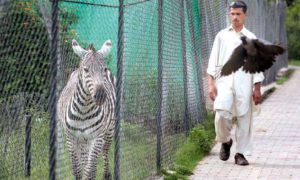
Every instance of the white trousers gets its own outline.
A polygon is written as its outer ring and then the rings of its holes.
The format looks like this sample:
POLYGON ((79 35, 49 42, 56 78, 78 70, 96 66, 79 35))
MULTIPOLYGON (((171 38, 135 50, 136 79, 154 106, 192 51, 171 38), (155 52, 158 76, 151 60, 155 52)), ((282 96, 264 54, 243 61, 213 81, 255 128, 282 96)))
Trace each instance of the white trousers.
MULTIPOLYGON (((251 144, 252 136, 253 123, 252 120, 252 110, 251 106, 250 106, 247 113, 245 115, 237 117, 235 136, 236 142, 236 152, 241 154, 250 155, 252 150, 252 142, 251 144)), ((216 113, 215 117, 215 121, 216 141, 217 141, 222 143, 227 142, 230 140, 231 132, 233 125, 232 118, 221 116, 225 113, 217 110, 216 113)))

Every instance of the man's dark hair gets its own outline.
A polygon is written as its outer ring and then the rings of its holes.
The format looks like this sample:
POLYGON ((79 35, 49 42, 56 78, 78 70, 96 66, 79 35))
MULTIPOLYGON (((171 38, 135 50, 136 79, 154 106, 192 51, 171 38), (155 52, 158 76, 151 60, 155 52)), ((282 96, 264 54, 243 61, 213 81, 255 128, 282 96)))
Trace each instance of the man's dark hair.
POLYGON ((246 13, 247 11, 247 6, 245 2, 243 1, 233 1, 230 5, 229 7, 232 8, 242 8, 243 12, 246 13))

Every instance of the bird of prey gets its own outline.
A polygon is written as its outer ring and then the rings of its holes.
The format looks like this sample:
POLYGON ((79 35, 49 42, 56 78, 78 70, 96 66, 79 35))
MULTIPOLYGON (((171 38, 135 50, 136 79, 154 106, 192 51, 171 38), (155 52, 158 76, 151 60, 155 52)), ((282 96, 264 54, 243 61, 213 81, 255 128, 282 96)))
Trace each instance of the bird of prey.
POLYGON ((271 67, 275 61, 276 56, 284 53, 285 49, 279 45, 263 43, 261 40, 255 39, 250 39, 245 36, 241 37, 242 44, 235 48, 229 59, 222 68, 221 72, 221 76, 224 76, 229 75, 234 72, 238 70, 239 68, 244 67, 242 68, 245 72, 254 73, 263 72, 271 67))

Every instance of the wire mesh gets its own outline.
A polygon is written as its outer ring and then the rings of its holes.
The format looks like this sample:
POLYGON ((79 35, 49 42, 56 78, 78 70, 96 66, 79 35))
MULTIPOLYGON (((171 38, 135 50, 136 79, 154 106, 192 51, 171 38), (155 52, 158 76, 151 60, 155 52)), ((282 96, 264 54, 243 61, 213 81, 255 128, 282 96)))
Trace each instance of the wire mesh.
MULTIPOLYGON (((157 2, 153 1, 147 1, 136 5, 125 7, 124 12, 124 71, 124 87, 122 104, 121 139, 120 175, 121 179, 142 179, 150 176, 156 172, 156 123, 157 101, 157 60, 157 30, 157 2)), ((135 1, 124 1, 125 5, 135 1)))
POLYGON ((200 52, 201 58, 203 84, 205 101, 206 101, 206 106, 208 109, 212 109, 213 104, 210 100, 208 95, 208 91, 207 76, 206 71, 211 50, 213 44, 214 38, 219 31, 229 25, 228 17, 227 19, 226 16, 228 13, 228 2, 226 1, 222 1, 214 0, 210 1, 200 0, 199 3, 200 8, 201 26, 201 38, 200 40, 201 44, 201 48, 200 52))
MULTIPOLYGON (((113 47, 110 54, 105 60, 112 73, 117 76, 120 108, 119 129, 118 146, 112 145, 109 152, 110 168, 114 179, 154 179, 159 168, 169 168, 175 160, 176 151, 185 143, 188 130, 202 121, 205 114, 205 106, 211 106, 211 102, 207 100, 206 68, 213 41, 217 32, 229 25, 228 14, 229 1, 210 0, 176 0, 172 1, 158 0, 122 0, 124 16, 120 16, 119 0, 60 0, 58 8, 59 36, 57 55, 57 86, 54 88, 57 98, 68 81, 72 72, 78 68, 80 60, 73 51, 71 45, 72 39, 76 39, 82 47, 86 48, 91 42, 98 50, 107 38, 112 40, 113 47), (119 152, 118 159, 114 159, 114 151, 119 152), (124 24, 120 29, 120 18, 124 24)), ((55 151, 55 161, 56 165, 53 172, 49 167, 50 111, 48 105, 51 97, 55 97, 50 91, 50 80, 53 75, 50 57, 50 42, 54 39, 51 28, 53 27, 51 1, 45 0, 0 0, 0 122, 0 179, 47 179, 51 173, 55 174, 55 179, 73 179, 71 160, 67 147, 64 131, 59 121, 56 127, 55 151)), ((286 32, 284 27, 286 3, 281 0, 271 4, 266 0, 248 0, 249 12, 246 26, 260 38, 273 42, 277 41, 287 45, 286 32)), ((287 54, 284 54, 266 74, 265 84, 275 81, 277 70, 287 65, 287 54)), ((103 176, 103 159, 99 158, 97 166, 97 180, 103 176)))
MULTIPOLYGON (((72 72, 79 67, 80 59, 77 55, 74 54, 71 46, 72 39, 76 39, 83 48, 87 49, 89 44, 94 44, 95 50, 99 50, 104 42, 109 39, 112 41, 112 49, 110 55, 105 59, 108 68, 112 70, 113 74, 116 75, 117 38, 118 26, 118 1, 67 1, 60 1, 59 7, 60 11, 59 19, 60 21, 60 50, 61 54, 59 68, 59 92, 65 86, 72 72)), ((67 179, 73 176, 72 171, 71 159, 70 154, 66 145, 65 132, 63 129, 61 124, 58 124, 58 153, 57 158, 58 160, 56 169, 59 179, 67 179)), ((103 177, 103 159, 101 155, 98 161, 96 178, 103 177)), ((113 175, 114 160, 113 159, 113 147, 111 147, 109 153, 110 169, 113 175)))
POLYGON ((48 176, 48 165, 49 129, 48 122, 49 118, 47 112, 47 101, 49 93, 49 83, 47 80, 49 77, 49 42, 46 24, 39 14, 38 4, 31 1, 5 1, 0 1, 0 22, 1 26, 0 31, 0 84, 0 146, 0 179, 21 179, 30 176, 37 179, 41 179, 48 176), (26 121, 26 117, 30 117, 33 121, 26 121), (25 153, 24 151, 30 147, 30 152, 25 153), (28 166, 29 160, 31 167, 28 172, 28 166), (30 141, 26 138, 30 135, 30 141))

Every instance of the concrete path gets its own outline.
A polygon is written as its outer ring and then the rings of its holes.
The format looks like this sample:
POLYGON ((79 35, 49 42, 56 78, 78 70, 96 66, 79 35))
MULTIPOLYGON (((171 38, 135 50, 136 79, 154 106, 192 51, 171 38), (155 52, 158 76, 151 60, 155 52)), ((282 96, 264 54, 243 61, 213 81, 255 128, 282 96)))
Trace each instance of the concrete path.
POLYGON ((231 149, 231 158, 227 161, 221 161, 218 156, 220 144, 215 145, 209 155, 200 162, 194 171, 194 175, 190 176, 190 180, 197 180, 218 179, 222 180, 233 179, 258 179, 281 180, 287 180, 291 179, 296 180, 300 180, 300 69, 296 69, 292 77, 281 86, 276 89, 274 93, 269 96, 262 104, 261 109, 261 114, 254 118, 254 126, 253 141, 254 149, 251 156, 246 156, 250 164, 251 165, 243 167, 234 164, 235 142, 231 149))

